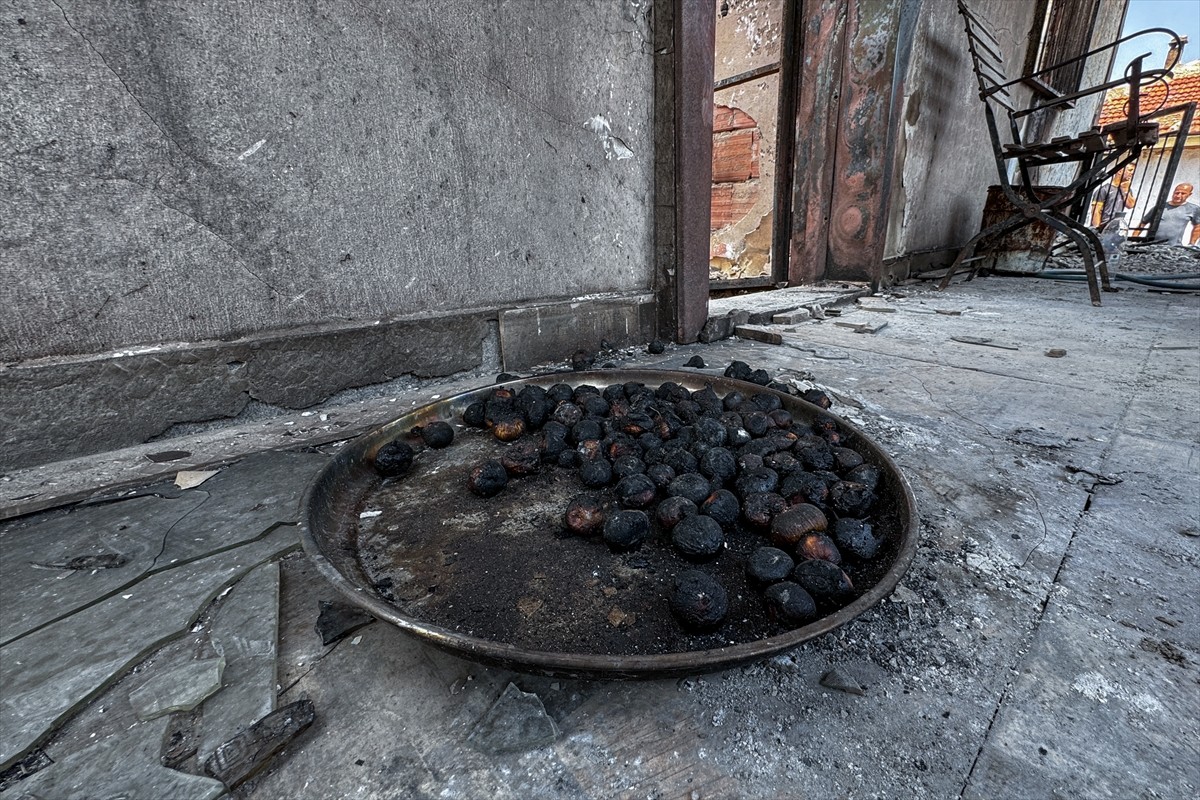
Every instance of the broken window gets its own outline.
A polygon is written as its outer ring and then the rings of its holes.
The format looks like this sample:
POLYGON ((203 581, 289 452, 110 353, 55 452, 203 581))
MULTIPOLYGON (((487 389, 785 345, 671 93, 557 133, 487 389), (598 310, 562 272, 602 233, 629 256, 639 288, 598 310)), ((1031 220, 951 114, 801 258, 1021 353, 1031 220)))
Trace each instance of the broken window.
MULTIPOLYGON (((1080 56, 1089 51, 1100 0, 1038 0, 1025 71, 1027 75, 1080 56)), ((1048 88, 1058 94, 1071 94, 1080 88, 1085 62, 1080 60, 1039 76, 1034 81, 1041 88, 1048 88)))

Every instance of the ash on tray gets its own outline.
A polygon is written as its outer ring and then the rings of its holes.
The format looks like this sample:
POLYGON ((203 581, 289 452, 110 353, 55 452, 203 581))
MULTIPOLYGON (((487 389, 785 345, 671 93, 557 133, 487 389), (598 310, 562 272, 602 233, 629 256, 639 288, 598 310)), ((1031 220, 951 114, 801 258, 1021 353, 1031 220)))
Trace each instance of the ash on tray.
POLYGON ((414 619, 459 633, 542 651, 625 655, 688 652, 765 639, 837 610, 880 580, 895 558, 902 526, 896 486, 884 480, 849 507, 834 502, 844 493, 817 493, 801 475, 832 486, 847 485, 849 472, 862 466, 851 437, 834 418, 808 406, 783 409, 780 395, 760 388, 769 381, 756 374, 757 382, 719 396, 709 387, 692 391, 670 382, 654 388, 632 383, 607 386, 496 387, 465 411, 451 448, 422 451, 404 477, 378 480, 359 506, 379 515, 358 515, 356 546, 359 566, 379 595, 414 619), (871 507, 866 533, 876 538, 878 556, 839 552, 830 536, 786 542, 771 526, 771 516, 802 513, 812 532, 833 531, 838 520, 867 515, 865 504, 871 507), (831 570, 798 570, 773 581, 746 577, 752 554, 774 542, 802 565, 817 555, 831 570), (695 583, 700 572, 726 593, 720 620, 700 619, 681 603, 679 585, 695 583), (466 488, 479 464, 522 463, 495 497, 474 495, 466 488), (539 443, 543 463, 529 470, 529 459, 504 456, 533 442, 539 443), (603 480, 589 478, 588 465, 607 464, 603 480), (788 599, 766 590, 786 579, 788 599), (650 478, 665 465, 678 476, 650 478))

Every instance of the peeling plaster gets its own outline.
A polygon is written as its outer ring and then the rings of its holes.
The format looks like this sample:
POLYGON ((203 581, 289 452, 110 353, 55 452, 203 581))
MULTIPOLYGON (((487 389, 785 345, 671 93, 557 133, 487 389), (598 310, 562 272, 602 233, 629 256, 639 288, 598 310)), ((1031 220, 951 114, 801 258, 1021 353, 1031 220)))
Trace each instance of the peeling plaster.
POLYGON ((621 138, 612 135, 609 122, 601 115, 595 115, 584 123, 583 127, 591 132, 596 134, 602 144, 607 160, 620 160, 632 158, 634 153, 621 138))

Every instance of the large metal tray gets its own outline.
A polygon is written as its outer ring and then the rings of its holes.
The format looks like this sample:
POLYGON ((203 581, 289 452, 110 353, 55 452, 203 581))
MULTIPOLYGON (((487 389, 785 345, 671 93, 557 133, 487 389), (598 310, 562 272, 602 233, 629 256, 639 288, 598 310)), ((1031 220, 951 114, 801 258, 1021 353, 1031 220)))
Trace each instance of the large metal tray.
MULTIPOLYGON (((783 631, 755 618, 755 600, 739 595, 731 605, 745 625, 734 634, 685 635, 673 623, 663 600, 673 570, 669 556, 654 550, 616 556, 595 541, 562 536, 559 521, 567 498, 583 490, 570 471, 550 467, 546 474, 513 481, 501 495, 487 500, 470 495, 464 484, 469 468, 505 446, 486 433, 461 426, 462 411, 471 403, 485 398, 494 387, 488 386, 423 406, 347 444, 316 479, 308 491, 304 547, 322 575, 353 603, 423 641, 469 659, 526 672, 582 678, 658 678, 723 669, 775 655, 849 622, 892 592, 914 557, 918 525, 913 495, 895 462, 853 424, 838 420, 848 444, 882 472, 874 523, 887 537, 883 553, 854 575, 861 594, 847 605, 802 627, 783 631), (440 419, 456 424, 456 441, 449 449, 422 451, 409 475, 381 482, 371 466, 375 451, 395 438, 408 436, 412 427, 440 419)), ((693 391, 710 384, 720 396, 737 389, 747 395, 769 389, 699 372, 611 370, 539 376, 507 383, 517 391, 524 385, 642 383, 654 387, 671 380, 693 391)), ((779 393, 783 406, 797 418, 810 421, 822 410, 793 396, 779 393)), ((716 561, 735 583, 742 567, 736 554, 749 546, 744 540, 716 561)), ((731 534, 733 544, 754 533, 731 534)))

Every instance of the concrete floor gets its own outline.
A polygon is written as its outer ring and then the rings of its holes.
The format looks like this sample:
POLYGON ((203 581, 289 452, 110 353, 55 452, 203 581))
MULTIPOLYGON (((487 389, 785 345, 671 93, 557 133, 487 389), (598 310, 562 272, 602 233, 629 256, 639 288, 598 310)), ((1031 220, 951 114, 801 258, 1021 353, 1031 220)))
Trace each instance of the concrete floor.
MULTIPOLYGON (((389 398, 29 470, 0 478, 0 559, 0 756, 6 797, 219 798, 226 787, 202 774, 200 757, 274 708, 308 697, 317 721, 230 795, 241 798, 321 798, 1098 797, 1195 797, 1200 790, 1200 619, 1196 609, 1200 524, 1200 296, 1127 289, 1092 308, 1083 285, 988 277, 938 293, 918 283, 840 307, 841 316, 767 327, 781 345, 738 338, 616 357, 619 367, 678 367, 698 353, 717 375, 733 358, 832 393, 835 411, 859 425, 899 462, 917 497, 922 526, 916 560, 894 596, 844 627, 777 658, 726 672, 664 682, 583 682, 515 674, 446 656, 377 621, 326 647, 314 631, 320 601, 338 599, 296 548, 301 491, 343 439, 436 396, 491 381, 475 375, 389 398), (171 486, 175 471, 224 462, 215 476, 189 490, 171 486), (861 696, 824 687, 819 678, 836 666, 865 688, 861 696), (501 752, 489 724, 525 724, 515 752, 501 752), (162 464, 145 456, 175 449, 190 455, 162 464), (162 709, 201 705, 148 719, 148 696, 162 709)), ((722 301, 724 308, 802 305, 803 295, 777 294, 722 301)))

